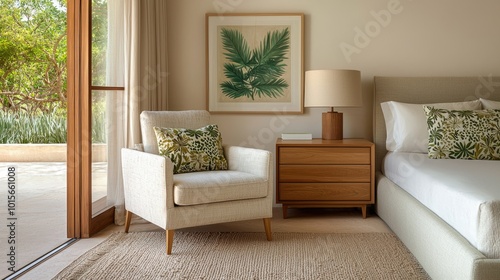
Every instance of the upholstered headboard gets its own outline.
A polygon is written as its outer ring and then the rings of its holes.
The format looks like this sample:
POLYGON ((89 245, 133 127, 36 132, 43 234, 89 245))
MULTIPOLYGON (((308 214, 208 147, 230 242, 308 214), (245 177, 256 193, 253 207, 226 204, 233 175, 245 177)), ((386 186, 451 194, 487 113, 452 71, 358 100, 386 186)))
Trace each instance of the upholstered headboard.
POLYGON ((468 101, 483 98, 493 100, 500 101, 500 77, 483 76, 473 77, 380 77, 376 76, 374 79, 374 121, 373 128, 376 147, 376 171, 380 170, 381 163, 386 152, 386 134, 385 123, 380 103, 387 101, 396 101, 410 103, 429 103, 452 102, 468 101))

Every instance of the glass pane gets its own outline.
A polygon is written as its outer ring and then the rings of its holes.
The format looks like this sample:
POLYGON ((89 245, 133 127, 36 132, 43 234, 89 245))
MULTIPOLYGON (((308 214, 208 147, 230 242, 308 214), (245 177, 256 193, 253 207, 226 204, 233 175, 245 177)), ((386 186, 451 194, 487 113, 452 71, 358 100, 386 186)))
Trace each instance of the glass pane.
POLYGON ((0 228, 0 235, 3 239, 0 246, 0 275, 2 279, 37 259, 67 241, 66 166, 67 137, 66 118, 67 113, 66 94, 66 61, 67 53, 66 20, 66 1, 54 0, 50 1, 34 0, 28 1, 13 0, 0 2, 0 203, 0 215, 3 224, 0 228))
POLYGON ((123 40, 123 14, 120 13, 123 6, 122 0, 92 0, 92 51, 91 55, 92 75, 91 77, 93 86, 123 86, 124 61, 123 56, 124 51, 123 40))
POLYGON ((108 171, 107 173, 108 163, 107 125, 106 102, 107 104, 107 92, 103 91, 92 91, 92 126, 91 130, 92 136, 92 202, 93 204, 92 209, 93 215, 107 208, 108 205, 107 200, 108 171))
POLYGON ((106 56, 108 32, 107 19, 107 1, 99 0, 92 0, 92 50, 91 56, 92 74, 92 85, 97 86, 106 86, 106 56))

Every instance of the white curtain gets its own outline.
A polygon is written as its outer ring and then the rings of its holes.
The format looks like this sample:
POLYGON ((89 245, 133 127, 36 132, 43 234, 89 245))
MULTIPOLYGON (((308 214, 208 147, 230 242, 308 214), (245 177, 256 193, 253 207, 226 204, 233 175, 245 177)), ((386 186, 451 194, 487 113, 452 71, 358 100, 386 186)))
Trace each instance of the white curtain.
POLYGON ((120 225, 124 224, 125 208, 120 152, 123 147, 131 148, 136 144, 141 143, 141 138, 139 118, 140 113, 145 110, 168 110, 167 58, 167 43, 166 0, 108 0, 108 24, 109 28, 108 53, 108 69, 109 77, 123 84, 110 83, 109 85, 122 85, 126 88, 124 92, 108 92, 107 107, 108 133, 108 205, 115 205, 115 224, 120 225), (112 72, 120 73, 117 78, 112 72))

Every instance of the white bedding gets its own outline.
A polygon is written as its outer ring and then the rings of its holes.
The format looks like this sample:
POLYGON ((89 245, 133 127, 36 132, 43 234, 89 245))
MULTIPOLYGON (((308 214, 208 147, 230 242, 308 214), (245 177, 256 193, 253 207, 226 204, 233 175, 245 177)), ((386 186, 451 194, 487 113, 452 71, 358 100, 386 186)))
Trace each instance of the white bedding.
POLYGON ((426 154, 412 153, 389 152, 384 159, 382 170, 385 176, 402 188, 439 216, 468 240, 476 248, 489 258, 500 258, 500 161, 461 160, 439 159, 429 159, 426 154))

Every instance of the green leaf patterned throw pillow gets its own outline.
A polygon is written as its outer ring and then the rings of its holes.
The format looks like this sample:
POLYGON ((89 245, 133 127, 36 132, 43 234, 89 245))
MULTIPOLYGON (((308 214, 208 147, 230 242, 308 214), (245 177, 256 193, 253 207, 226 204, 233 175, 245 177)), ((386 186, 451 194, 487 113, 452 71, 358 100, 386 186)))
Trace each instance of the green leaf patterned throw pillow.
POLYGON ((424 106, 424 110, 426 114, 428 127, 429 136, 428 157, 434 159, 442 159, 446 158, 453 159, 500 160, 500 110, 453 110, 439 109, 429 106, 424 106))
POLYGON ((166 128, 154 127, 158 144, 159 154, 169 158, 174 165, 174 174, 198 171, 217 170, 226 170, 228 165, 223 153, 221 132, 220 134, 217 125, 208 125, 198 129, 172 128, 166 128))

